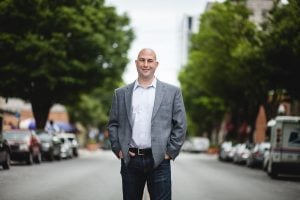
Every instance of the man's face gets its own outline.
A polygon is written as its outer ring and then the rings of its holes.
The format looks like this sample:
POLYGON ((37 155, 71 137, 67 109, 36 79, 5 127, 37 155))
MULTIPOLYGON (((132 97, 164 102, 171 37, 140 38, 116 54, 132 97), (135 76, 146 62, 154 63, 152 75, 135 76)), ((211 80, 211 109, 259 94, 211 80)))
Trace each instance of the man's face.
POLYGON ((154 52, 150 50, 142 50, 139 54, 137 60, 135 61, 138 74, 140 79, 148 80, 152 79, 154 76, 154 74, 158 65, 158 63, 156 60, 156 56, 154 52))

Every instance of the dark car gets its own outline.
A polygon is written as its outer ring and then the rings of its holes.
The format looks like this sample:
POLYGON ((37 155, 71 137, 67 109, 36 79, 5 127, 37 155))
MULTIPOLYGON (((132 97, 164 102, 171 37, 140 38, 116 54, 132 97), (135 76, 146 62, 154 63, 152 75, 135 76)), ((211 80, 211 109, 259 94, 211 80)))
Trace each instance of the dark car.
POLYGON ((34 131, 30 130, 8 130, 10 131, 5 131, 3 132, 3 136, 8 142, 10 146, 11 150, 11 160, 16 161, 25 161, 30 166, 33 162, 37 163, 41 163, 41 144, 39 139, 36 135, 34 131))
POLYGON ((2 165, 3 169, 9 169, 10 167, 10 156, 11 152, 10 147, 7 141, 3 137, 1 132, 0 134, 0 165, 2 165))
POLYGON ((58 137, 57 135, 43 131, 37 131, 37 135, 40 140, 41 143, 42 157, 43 160, 53 161, 54 159, 59 160, 61 159, 60 153, 61 149, 61 141, 58 137))

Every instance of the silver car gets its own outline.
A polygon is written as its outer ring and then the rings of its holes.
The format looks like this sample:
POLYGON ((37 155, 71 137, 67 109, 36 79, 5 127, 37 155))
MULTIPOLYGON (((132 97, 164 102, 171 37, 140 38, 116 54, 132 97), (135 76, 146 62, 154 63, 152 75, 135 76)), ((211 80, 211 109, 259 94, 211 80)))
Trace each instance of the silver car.
POLYGON ((270 142, 263 142, 255 145, 254 146, 250 151, 249 157, 248 158, 246 162, 246 165, 249 167, 263 167, 265 152, 269 150, 270 148, 270 142))
POLYGON ((73 152, 72 145, 71 141, 70 141, 65 133, 61 133, 57 134, 57 135, 61 142, 61 149, 60 154, 61 158, 66 158, 64 159, 71 158, 73 157, 73 152))

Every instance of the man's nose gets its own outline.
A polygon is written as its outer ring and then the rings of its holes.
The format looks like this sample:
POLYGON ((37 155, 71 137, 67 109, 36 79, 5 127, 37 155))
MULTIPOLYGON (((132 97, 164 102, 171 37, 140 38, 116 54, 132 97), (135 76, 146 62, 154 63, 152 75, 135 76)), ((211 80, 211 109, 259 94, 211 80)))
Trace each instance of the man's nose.
POLYGON ((143 63, 143 67, 147 68, 149 64, 149 63, 146 59, 143 63))
POLYGON ((144 62, 144 66, 146 66, 147 67, 149 63, 148 62, 146 59, 144 62))

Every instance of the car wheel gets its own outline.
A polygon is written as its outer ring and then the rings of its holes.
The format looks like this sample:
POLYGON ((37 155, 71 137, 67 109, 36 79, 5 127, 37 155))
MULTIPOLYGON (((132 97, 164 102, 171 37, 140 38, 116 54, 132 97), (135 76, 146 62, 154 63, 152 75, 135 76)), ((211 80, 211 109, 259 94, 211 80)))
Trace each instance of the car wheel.
POLYGON ((278 173, 274 166, 271 162, 269 162, 268 167, 268 168, 267 172, 269 176, 273 179, 276 179, 278 177, 278 173))
POLYGON ((54 159, 54 154, 52 149, 49 154, 48 160, 51 161, 55 160, 54 159))
POLYGON ((79 153, 78 155, 78 150, 76 148, 73 152, 73 155, 76 157, 78 157, 79 153))
POLYGON ((55 158, 56 160, 60 161, 61 159, 61 155, 59 154, 60 155, 56 155, 55 158))
POLYGON ((6 153, 6 158, 2 165, 3 169, 10 169, 10 163, 11 159, 10 158, 10 154, 7 152, 6 151, 7 155, 6 153))
POLYGON ((33 156, 31 152, 28 153, 30 154, 28 154, 26 162, 28 165, 32 165, 33 163, 33 156))

